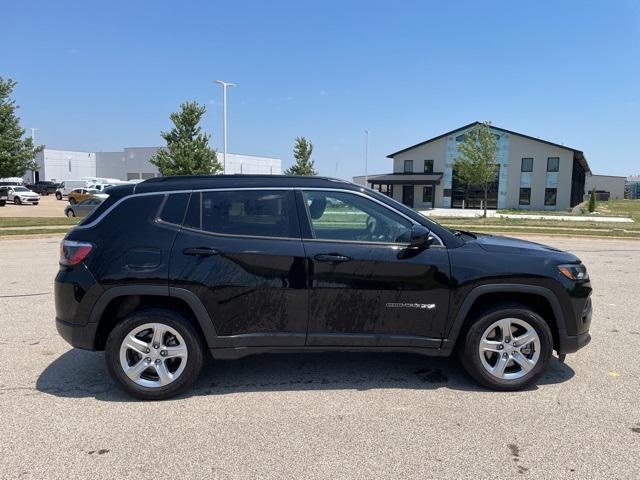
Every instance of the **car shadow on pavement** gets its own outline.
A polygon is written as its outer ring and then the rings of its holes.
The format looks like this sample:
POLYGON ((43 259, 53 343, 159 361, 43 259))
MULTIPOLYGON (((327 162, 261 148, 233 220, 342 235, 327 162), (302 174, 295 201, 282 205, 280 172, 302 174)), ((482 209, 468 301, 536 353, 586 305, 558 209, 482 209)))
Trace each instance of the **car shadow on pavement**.
MULTIPOLYGON (((488 391, 474 382, 464 371, 458 361, 453 358, 437 358, 405 353, 370 353, 326 352, 299 354, 264 354, 247 357, 237 360, 208 360, 195 386, 177 398, 206 395, 219 395, 243 392, 259 392, 346 389, 362 390, 392 388, 420 390, 444 388, 467 391, 488 391)), ((74 349, 60 356, 43 371, 37 380, 36 387, 38 391, 60 397, 93 397, 102 401, 133 401, 134 399, 118 389, 106 371, 103 354, 74 349)), ((574 376, 574 369, 553 357, 546 373, 538 382, 538 386, 565 382, 574 376)), ((534 385, 531 390, 539 388, 534 385)))

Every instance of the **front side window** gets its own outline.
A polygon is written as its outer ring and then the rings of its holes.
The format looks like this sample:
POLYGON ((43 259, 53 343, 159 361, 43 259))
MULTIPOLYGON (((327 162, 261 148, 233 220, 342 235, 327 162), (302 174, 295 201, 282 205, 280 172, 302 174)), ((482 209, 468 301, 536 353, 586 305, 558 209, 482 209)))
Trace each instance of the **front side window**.
POLYGON ((526 188, 522 187, 524 188, 520 188, 519 201, 519 205, 530 205, 531 192, 531 188, 526 188))
POLYGON ((533 170, 533 158, 522 158, 521 168, 521 172, 532 172, 533 170))
POLYGON ((293 192, 289 191, 265 190, 240 190, 238 191, 212 191, 192 194, 188 212, 185 221, 185 226, 212 233, 226 235, 276 237, 299 237, 295 206, 292 199, 293 192))
POLYGON ((546 188, 545 191, 545 198, 544 205, 547 206, 555 206, 557 201, 557 189, 555 188, 546 188))
POLYGON ((404 163, 404 173, 413 173, 413 160, 405 160, 404 163))
POLYGON ((410 239, 412 223, 407 219, 374 201, 358 195, 344 192, 318 191, 305 191, 303 195, 311 225, 313 237, 320 240, 347 241, 374 243, 408 243, 410 239))
POLYGON ((559 170, 559 158, 557 157, 548 157, 547 162, 547 171, 550 172, 558 172, 559 170))
POLYGON ((424 163, 424 172, 425 174, 429 174, 433 173, 434 161, 435 160, 425 160, 424 163))

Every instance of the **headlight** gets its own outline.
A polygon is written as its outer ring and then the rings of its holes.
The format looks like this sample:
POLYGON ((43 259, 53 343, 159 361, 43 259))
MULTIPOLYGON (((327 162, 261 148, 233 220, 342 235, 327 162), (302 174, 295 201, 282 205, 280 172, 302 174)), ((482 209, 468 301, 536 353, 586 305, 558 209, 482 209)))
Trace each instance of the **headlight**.
POLYGON ((558 268, 561 273, 567 278, 571 280, 585 280, 589 279, 586 267, 582 264, 568 264, 564 265, 559 265, 558 268))

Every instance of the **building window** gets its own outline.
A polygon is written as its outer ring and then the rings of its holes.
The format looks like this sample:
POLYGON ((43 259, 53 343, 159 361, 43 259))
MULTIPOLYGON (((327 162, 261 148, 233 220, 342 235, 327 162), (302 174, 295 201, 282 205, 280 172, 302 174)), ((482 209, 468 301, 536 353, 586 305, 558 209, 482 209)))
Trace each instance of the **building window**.
POLYGON ((545 196, 544 205, 547 206, 554 206, 556 205, 557 197, 557 189, 555 188, 546 188, 545 191, 545 196))
POLYGON ((532 172, 533 168, 533 158, 522 158, 521 163, 521 172, 532 172))
POLYGON ((547 172, 558 172, 559 170, 559 158, 557 157, 548 157, 547 162, 547 172))
POLYGON ((526 187, 528 188, 520 188, 519 203, 519 205, 526 206, 530 205, 531 192, 531 188, 526 187))
POLYGON ((405 160, 404 163, 404 173, 413 173, 413 160, 405 160))
POLYGON ((456 137, 455 136, 455 141, 460 142, 464 141, 464 139, 465 135, 463 134, 461 135, 460 135, 456 137))
POLYGON ((433 173, 434 160, 425 160, 424 163, 424 172, 425 174, 429 174, 433 173))

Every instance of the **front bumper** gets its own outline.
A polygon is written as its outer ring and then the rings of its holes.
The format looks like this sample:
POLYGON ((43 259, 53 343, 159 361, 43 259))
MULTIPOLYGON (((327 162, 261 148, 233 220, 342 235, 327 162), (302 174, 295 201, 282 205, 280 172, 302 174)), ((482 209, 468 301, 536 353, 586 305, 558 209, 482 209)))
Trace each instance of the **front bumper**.
POLYGON ((573 353, 585 346, 592 340, 589 332, 592 316, 592 304, 591 299, 589 296, 579 316, 578 320, 578 334, 574 335, 567 335, 566 330, 559 331, 559 335, 557 349, 558 354, 564 354, 573 353))
POLYGON ((88 323, 83 325, 79 325, 66 322, 56 317, 56 327, 59 334, 64 340, 74 347, 87 350, 95 350, 95 340, 98 323, 88 323))

